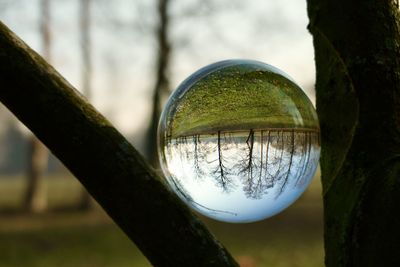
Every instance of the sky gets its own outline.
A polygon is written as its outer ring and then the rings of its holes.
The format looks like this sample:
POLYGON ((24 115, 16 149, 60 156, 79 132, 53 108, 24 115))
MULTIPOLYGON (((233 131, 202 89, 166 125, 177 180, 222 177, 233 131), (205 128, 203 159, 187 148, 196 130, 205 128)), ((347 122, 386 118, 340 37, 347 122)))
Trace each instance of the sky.
MULTIPOLYGON (((315 79, 314 56, 311 36, 306 29, 308 23, 305 0, 251 0, 247 1, 231 0, 171 0, 170 14, 171 18, 172 61, 170 77, 172 89, 176 88, 185 78, 200 68, 217 61, 234 58, 245 58, 259 60, 279 68, 293 78, 306 92, 314 102, 313 84, 315 79)), ((142 135, 148 124, 151 106, 150 102, 154 80, 154 72, 157 50, 154 32, 157 24, 155 0, 92 0, 92 47, 94 71, 93 76, 93 95, 90 102, 101 112, 125 135, 142 135)), ((73 85, 79 90, 81 86, 81 71, 82 73, 79 33, 79 0, 50 0, 52 16, 52 65, 73 85)), ((20 36, 27 44, 40 53, 41 47, 39 28, 39 0, 0 0, 0 20, 20 36)))

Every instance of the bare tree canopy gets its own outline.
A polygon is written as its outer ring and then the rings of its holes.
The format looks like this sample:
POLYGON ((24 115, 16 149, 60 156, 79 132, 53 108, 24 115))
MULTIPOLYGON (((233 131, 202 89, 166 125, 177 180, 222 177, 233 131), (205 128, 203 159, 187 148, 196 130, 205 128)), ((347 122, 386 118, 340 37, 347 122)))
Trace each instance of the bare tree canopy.
POLYGON ((139 154, 111 124, 78 94, 76 90, 49 65, 9 30, 4 24, 0 24, 0 100, 66 165, 128 236, 132 239, 150 261, 155 266, 238 266, 226 250, 209 232, 206 228, 165 186, 161 180, 139 154))

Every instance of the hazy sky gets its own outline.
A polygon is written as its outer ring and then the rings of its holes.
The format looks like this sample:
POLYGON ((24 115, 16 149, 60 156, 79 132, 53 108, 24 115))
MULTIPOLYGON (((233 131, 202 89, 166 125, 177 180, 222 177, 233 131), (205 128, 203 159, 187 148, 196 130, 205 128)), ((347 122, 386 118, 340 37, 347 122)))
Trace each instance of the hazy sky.
MULTIPOLYGON (((231 0, 173 0, 170 8, 173 49, 171 77, 173 89, 189 75, 203 66, 217 61, 232 58, 246 58, 259 60, 275 66, 286 72, 303 87, 311 98, 315 75, 313 57, 312 39, 306 28, 308 22, 305 0, 251 0, 247 1, 231 0)), ((158 20, 155 16, 155 0, 119 0, 113 1, 93 0, 92 16, 93 56, 94 60, 93 97, 90 101, 103 113, 125 134, 139 132, 146 127, 149 116, 151 91, 154 81, 153 71, 157 49, 153 31, 158 20)), ((53 59, 51 64, 79 90, 81 84, 81 78, 78 8, 79 0, 52 0, 52 15, 53 59)), ((14 31, 33 48, 40 53, 39 16, 39 0, 0 0, 0 19, 14 31)))

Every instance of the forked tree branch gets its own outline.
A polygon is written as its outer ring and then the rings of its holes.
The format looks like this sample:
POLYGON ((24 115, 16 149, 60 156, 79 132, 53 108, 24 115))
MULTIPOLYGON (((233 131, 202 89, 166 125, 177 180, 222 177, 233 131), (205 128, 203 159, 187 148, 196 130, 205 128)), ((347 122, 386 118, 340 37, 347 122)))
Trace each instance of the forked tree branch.
POLYGON ((223 246, 213 237, 200 220, 196 218, 164 184, 160 178, 143 159, 130 143, 100 114, 63 78, 48 64, 0 22, 0 101, 24 123, 65 165, 81 182, 98 202, 155 266, 237 266, 237 264, 223 246))

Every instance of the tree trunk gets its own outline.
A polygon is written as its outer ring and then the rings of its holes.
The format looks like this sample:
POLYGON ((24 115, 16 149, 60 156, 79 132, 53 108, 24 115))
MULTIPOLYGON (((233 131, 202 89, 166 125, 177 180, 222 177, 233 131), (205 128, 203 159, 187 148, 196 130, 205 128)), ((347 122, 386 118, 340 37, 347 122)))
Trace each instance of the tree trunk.
POLYGON ((149 128, 147 132, 147 138, 146 153, 149 160, 155 168, 159 166, 157 151, 157 132, 159 119, 161 112, 161 102, 163 93, 169 92, 169 82, 168 75, 170 60, 170 52, 171 46, 168 38, 169 34, 169 17, 168 12, 169 0, 158 0, 158 13, 159 23, 157 31, 157 36, 158 52, 156 70, 156 82, 153 91, 153 98, 151 119, 149 128))
POLYGON ((81 38, 80 43, 81 47, 82 65, 81 75, 82 85, 82 91, 86 98, 90 100, 92 97, 92 72, 91 41, 90 31, 91 23, 91 11, 90 13, 91 5, 91 0, 80 0, 79 13, 80 13, 79 17, 80 21, 80 32, 81 38))
MULTIPOLYGON (((27 190, 25 194, 24 205, 25 210, 33 213, 37 213, 45 211, 47 207, 47 193, 45 181, 43 176, 47 168, 48 160, 48 153, 46 148, 35 136, 31 136, 28 156, 27 177, 28 181, 27 186, 27 190)), ((51 53, 50 16, 50 5, 49 0, 41 0, 40 4, 41 14, 41 21, 40 26, 42 41, 42 55, 46 60, 50 61, 51 53)))
POLYGON ((82 183, 111 217, 136 244, 154 266, 238 266, 228 252, 209 232, 201 221, 194 216, 175 194, 168 190, 163 181, 119 132, 101 115, 77 93, 75 89, 37 54, 0 23, 0 100, 61 160, 82 183))
POLYGON ((44 178, 44 172, 47 166, 48 158, 48 153, 46 147, 34 136, 32 136, 29 143, 28 154, 27 183, 27 189, 25 195, 24 204, 24 208, 27 212, 34 213, 40 213, 46 210, 47 206, 47 191, 46 184, 44 178))
POLYGON ((309 27, 314 39, 317 80, 316 88, 317 108, 321 126, 322 144, 321 164, 324 204, 326 266, 400 266, 400 255, 398 251, 400 239, 400 217, 399 212, 400 192, 400 44, 398 3, 394 1, 378 0, 349 1, 344 0, 308 0, 309 27))

